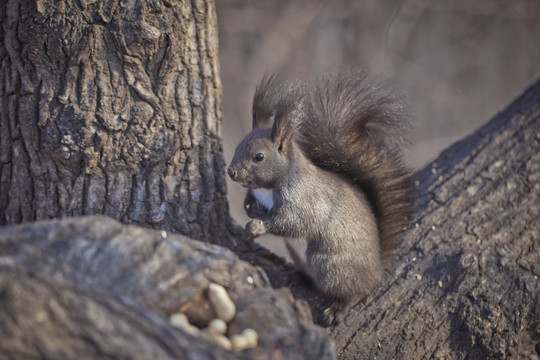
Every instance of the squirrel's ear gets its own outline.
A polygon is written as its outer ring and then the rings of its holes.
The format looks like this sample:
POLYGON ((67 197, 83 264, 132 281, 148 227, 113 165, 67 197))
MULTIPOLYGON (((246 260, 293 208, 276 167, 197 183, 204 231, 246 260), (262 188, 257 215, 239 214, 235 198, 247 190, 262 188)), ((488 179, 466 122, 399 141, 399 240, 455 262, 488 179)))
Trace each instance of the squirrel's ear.
POLYGON ((280 101, 276 108, 273 127, 272 126, 271 138, 272 142, 278 146, 278 150, 281 152, 287 151, 292 140, 293 132, 293 127, 291 115, 292 111, 292 103, 288 102, 280 101))
POLYGON ((256 88, 253 99, 252 114, 253 118, 252 123, 252 128, 272 128, 272 117, 280 83, 277 75, 265 74, 260 83, 256 88))

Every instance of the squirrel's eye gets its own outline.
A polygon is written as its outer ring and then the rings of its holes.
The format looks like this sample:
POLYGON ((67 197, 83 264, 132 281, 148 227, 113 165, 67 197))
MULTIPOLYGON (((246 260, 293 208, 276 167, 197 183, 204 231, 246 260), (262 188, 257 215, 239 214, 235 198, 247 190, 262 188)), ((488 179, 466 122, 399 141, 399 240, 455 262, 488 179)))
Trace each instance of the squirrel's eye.
POLYGON ((258 161, 262 161, 264 158, 264 154, 262 153, 257 153, 254 157, 255 160, 258 161))

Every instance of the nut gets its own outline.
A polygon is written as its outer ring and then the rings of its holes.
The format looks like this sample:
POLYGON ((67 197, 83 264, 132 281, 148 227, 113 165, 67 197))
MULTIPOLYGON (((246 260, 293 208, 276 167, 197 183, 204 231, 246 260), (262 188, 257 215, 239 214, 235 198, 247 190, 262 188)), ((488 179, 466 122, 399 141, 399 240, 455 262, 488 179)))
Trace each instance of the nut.
POLYGON ((227 292, 223 286, 213 283, 211 283, 208 288, 208 293, 209 299, 218 317, 225 322, 227 322, 233 319, 236 313, 236 309, 235 305, 229 296, 227 292))

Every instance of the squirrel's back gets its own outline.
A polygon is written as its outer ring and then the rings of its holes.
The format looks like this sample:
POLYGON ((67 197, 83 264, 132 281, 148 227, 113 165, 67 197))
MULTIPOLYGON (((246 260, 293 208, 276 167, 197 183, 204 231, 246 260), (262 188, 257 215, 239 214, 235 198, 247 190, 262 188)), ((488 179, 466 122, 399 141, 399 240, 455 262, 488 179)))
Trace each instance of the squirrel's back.
POLYGON ((403 163, 402 157, 403 147, 407 144, 410 131, 408 118, 405 114, 402 102, 392 91, 389 85, 367 72, 359 69, 323 76, 310 91, 306 92, 303 105, 305 116, 299 127, 297 140, 302 150, 315 165, 327 170, 341 175, 363 191, 369 201, 376 219, 379 231, 381 252, 383 256, 388 254, 395 246, 413 214, 413 202, 411 173, 403 163))

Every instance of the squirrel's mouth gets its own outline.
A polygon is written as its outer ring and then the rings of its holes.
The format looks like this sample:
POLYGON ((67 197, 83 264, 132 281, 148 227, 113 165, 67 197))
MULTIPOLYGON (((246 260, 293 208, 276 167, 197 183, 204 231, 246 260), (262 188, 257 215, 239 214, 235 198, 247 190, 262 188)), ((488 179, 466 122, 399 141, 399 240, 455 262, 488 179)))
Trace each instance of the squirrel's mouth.
POLYGON ((243 188, 250 189, 251 189, 251 182, 240 182, 240 184, 243 188))
POLYGON ((243 188, 251 190, 257 188, 261 187, 256 184, 253 180, 243 180, 245 181, 240 181, 238 182, 243 188))

